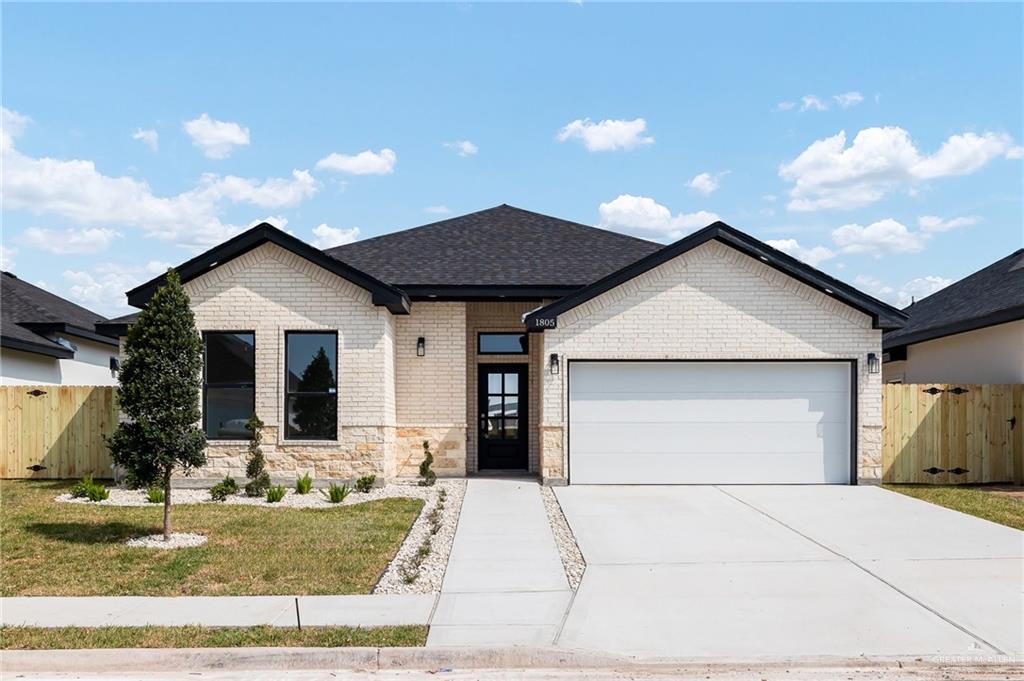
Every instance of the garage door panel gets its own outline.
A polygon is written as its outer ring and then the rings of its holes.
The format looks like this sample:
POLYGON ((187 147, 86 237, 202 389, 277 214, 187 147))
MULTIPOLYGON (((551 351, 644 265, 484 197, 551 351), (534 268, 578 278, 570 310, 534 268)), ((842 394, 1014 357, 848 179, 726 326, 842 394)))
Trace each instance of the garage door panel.
POLYGON ((815 423, 828 419, 847 421, 842 415, 848 404, 849 396, 844 392, 818 393, 810 396, 786 392, 761 393, 740 397, 702 391, 693 393, 676 392, 649 396, 630 394, 579 394, 574 391, 572 419, 574 423, 599 423, 616 421, 624 414, 629 415, 632 422, 654 423, 659 422, 732 422, 740 415, 744 421, 774 421, 783 420, 815 423))
POLYGON ((585 370, 572 373, 573 394, 602 393, 606 391, 637 392, 648 394, 702 391, 725 393, 750 393, 791 388, 784 380, 785 376, 798 375, 802 393, 831 392, 836 391, 836 380, 848 375, 849 367, 846 363, 793 362, 678 362, 645 361, 631 362, 576 363, 576 368, 585 370))
POLYGON ((636 451, 701 453, 723 457, 742 452, 772 453, 809 452, 821 458, 828 448, 847 445, 850 435, 846 422, 830 422, 818 424, 800 423, 734 422, 726 424, 710 422, 664 423, 593 423, 584 428, 575 428, 570 434, 572 451, 621 453, 627 459, 636 451))
POLYGON ((781 456, 772 456, 770 461, 765 460, 764 454, 747 453, 713 459, 697 454, 677 454, 667 461, 662 453, 631 452, 625 461, 620 453, 591 453, 572 463, 573 484, 721 484, 724 479, 730 480, 730 484, 845 484, 849 476, 849 467, 840 463, 825 463, 819 455, 811 453, 792 453, 781 456))

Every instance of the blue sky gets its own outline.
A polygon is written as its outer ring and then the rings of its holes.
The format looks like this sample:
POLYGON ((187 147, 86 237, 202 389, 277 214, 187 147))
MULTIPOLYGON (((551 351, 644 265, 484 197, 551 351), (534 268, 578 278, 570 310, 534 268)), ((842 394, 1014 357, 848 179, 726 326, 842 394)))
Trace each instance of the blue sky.
POLYGON ((271 218, 302 239, 324 245, 380 234, 503 203, 669 242, 718 217, 892 303, 902 304, 972 272, 1024 245, 1024 145, 1022 5, 486 5, 5 5, 3 9, 3 267, 104 314, 127 313, 123 291, 257 221, 271 218))

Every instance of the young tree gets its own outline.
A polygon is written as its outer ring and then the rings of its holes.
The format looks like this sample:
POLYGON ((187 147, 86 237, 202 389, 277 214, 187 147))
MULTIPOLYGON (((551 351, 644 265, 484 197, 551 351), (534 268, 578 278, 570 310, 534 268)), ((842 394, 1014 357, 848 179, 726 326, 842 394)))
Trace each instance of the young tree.
POLYGON ((118 404, 126 420, 120 424, 108 442, 114 462, 126 468, 131 478, 139 485, 162 484, 164 491, 163 533, 165 541, 170 539, 171 475, 176 466, 185 471, 205 464, 206 437, 200 426, 200 396, 203 355, 201 339, 197 331, 187 295, 176 272, 172 269, 167 272, 167 281, 155 294, 129 330, 124 347, 124 359, 119 372, 118 404))

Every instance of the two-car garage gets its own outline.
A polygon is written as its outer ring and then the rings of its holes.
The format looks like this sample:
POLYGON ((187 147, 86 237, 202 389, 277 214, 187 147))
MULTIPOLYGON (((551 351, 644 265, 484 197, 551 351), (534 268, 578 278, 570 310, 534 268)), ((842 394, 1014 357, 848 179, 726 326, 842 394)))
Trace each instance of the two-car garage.
POLYGON ((853 370, 851 361, 570 361, 568 371, 568 462, 570 484, 791 484, 850 483, 854 468, 851 462, 852 390, 853 370))

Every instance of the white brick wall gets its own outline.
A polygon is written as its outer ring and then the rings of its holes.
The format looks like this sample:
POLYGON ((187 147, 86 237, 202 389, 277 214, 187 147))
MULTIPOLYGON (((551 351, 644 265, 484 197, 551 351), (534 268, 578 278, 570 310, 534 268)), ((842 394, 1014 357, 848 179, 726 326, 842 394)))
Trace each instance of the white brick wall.
POLYGON ((466 393, 466 305, 460 302, 414 302, 409 316, 396 317, 396 339, 395 360, 397 376, 396 396, 397 400, 397 422, 401 425, 452 425, 466 427, 465 397, 466 393), (425 337, 426 352, 424 357, 416 357, 416 342, 419 337, 425 337))
MULTIPOLYGON (((565 368, 567 359, 781 359, 838 358, 858 360, 859 460, 862 477, 878 477, 880 462, 881 394, 880 374, 867 374, 866 353, 881 353, 881 330, 871 329, 871 318, 761 263, 717 242, 709 242, 624 284, 558 317, 558 328, 543 332, 544 356, 558 352, 565 368)), ((566 369, 555 375, 543 370, 543 426, 545 430, 543 460, 545 477, 557 478, 564 474, 564 433, 567 410, 566 369)))

